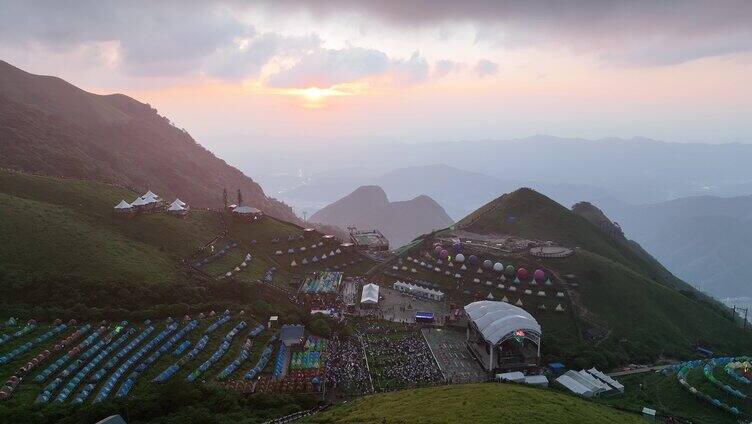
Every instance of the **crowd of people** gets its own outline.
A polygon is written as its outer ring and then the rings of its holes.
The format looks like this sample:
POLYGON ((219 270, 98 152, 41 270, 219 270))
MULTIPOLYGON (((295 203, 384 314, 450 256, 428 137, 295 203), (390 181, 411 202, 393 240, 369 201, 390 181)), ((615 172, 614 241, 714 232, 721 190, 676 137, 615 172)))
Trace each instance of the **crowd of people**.
POLYGON ((361 325, 362 336, 376 390, 385 391, 407 387, 430 385, 443 382, 443 377, 427 344, 416 328, 375 321, 369 321, 361 325))
POLYGON ((365 355, 363 347, 356 336, 341 339, 336 336, 329 341, 326 361, 325 366, 325 375, 328 389, 333 390, 338 390, 351 395, 359 395, 371 392, 371 386, 369 373, 365 361, 365 355))

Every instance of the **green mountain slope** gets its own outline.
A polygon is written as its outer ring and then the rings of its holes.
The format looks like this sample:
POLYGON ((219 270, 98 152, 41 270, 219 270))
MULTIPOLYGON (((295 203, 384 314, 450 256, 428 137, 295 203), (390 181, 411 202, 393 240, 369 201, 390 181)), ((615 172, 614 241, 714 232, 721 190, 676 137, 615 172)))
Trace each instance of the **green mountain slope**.
MULTIPOLYGON (((663 358, 688 358, 693 356, 695 343, 708 346, 719 354, 743 354, 752 349, 752 334, 743 330, 732 318, 731 311, 712 299, 705 296, 674 276, 635 243, 609 234, 583 217, 530 189, 522 189, 500 197, 462 220, 454 227, 424 236, 400 254, 403 261, 409 256, 428 262, 434 257, 433 244, 438 239, 459 236, 480 239, 491 235, 512 236, 547 241, 576 249, 574 255, 564 258, 541 258, 531 255, 527 249, 495 254, 477 253, 480 262, 486 259, 529 269, 544 268, 556 281, 552 287, 522 285, 515 291, 497 287, 499 274, 486 272, 480 273, 471 265, 459 278, 415 265, 416 273, 405 271, 391 262, 380 268, 385 279, 414 279, 436 282, 454 303, 461 305, 491 295, 495 299, 507 298, 510 303, 520 300, 543 326, 543 361, 562 361, 571 366, 582 367, 593 365, 607 369, 629 363, 647 363, 663 358), (557 313, 552 309, 560 303, 567 312, 557 313), (564 297, 552 297, 555 292, 564 292, 564 297), (520 292, 528 288, 533 291, 528 296, 520 292), (535 295, 542 288, 547 296, 535 295)), ((450 273, 458 272, 456 266, 450 273)))
POLYGON ((113 214, 113 205, 123 198, 134 198, 138 194, 130 190, 102 183, 31 175, 8 171, 0 171, 0 233, 6 242, 0 245, 0 255, 5 273, 17 272, 38 275, 66 275, 103 280, 131 280, 141 282, 162 282, 179 276, 179 261, 222 231, 221 223, 214 212, 195 210, 184 221, 162 214, 151 214, 128 220, 121 219, 113 214))
POLYGON ((523 188, 513 192, 503 195, 483 206, 457 223, 456 228, 483 233, 500 233, 529 238, 551 240, 566 246, 582 248, 621 263, 642 273, 660 283, 677 288, 690 288, 687 284, 674 276, 642 250, 609 236, 582 216, 576 214, 547 197, 531 189, 523 188))
POLYGON ((639 416, 622 412, 578 398, 553 391, 509 384, 487 383, 437 387, 395 392, 365 397, 303 420, 307 423, 456 423, 534 423, 639 423, 644 422, 639 416))

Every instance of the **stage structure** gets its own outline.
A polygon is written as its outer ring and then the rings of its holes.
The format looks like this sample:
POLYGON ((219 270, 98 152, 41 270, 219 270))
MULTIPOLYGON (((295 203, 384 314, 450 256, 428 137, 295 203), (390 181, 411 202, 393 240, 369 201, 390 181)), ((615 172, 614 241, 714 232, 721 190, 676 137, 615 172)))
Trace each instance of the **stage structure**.
POLYGON ((533 316, 521 308, 504 302, 485 300, 469 304, 464 308, 468 321, 466 333, 466 343, 471 351, 487 372, 519 370, 535 367, 539 364, 542 331, 540 326, 533 316))

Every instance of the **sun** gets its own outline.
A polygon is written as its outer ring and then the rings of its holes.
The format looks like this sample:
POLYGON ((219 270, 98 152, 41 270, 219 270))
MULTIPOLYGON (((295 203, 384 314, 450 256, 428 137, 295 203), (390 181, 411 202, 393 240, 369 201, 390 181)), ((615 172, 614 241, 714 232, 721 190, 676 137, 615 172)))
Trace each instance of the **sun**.
POLYGON ((331 99, 339 97, 357 95, 363 93, 363 88, 361 84, 356 84, 349 83, 334 85, 326 88, 322 88, 318 86, 311 86, 303 88, 270 88, 268 91, 275 94, 297 97, 300 101, 300 106, 312 109, 318 109, 327 107, 331 99))
POLYGON ((327 93, 328 90, 317 88, 319 87, 308 87, 310 88, 303 89, 301 93, 304 98, 309 101, 314 102, 318 102, 331 95, 330 93, 327 93))

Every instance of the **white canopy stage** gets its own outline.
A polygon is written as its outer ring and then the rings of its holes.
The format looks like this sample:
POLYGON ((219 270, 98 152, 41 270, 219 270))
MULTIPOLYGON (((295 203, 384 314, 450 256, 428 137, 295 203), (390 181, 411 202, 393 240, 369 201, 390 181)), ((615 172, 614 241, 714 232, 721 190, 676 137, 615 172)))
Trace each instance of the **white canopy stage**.
POLYGON ((361 300, 361 304, 368 305, 373 305, 378 303, 379 297, 379 286, 375 284, 371 283, 363 286, 361 300))
POLYGON ((467 345, 487 371, 504 370, 519 370, 537 366, 540 356, 541 328, 535 318, 526 311, 513 305, 503 302, 485 300, 471 303, 464 308, 468 318, 467 337, 467 345))

